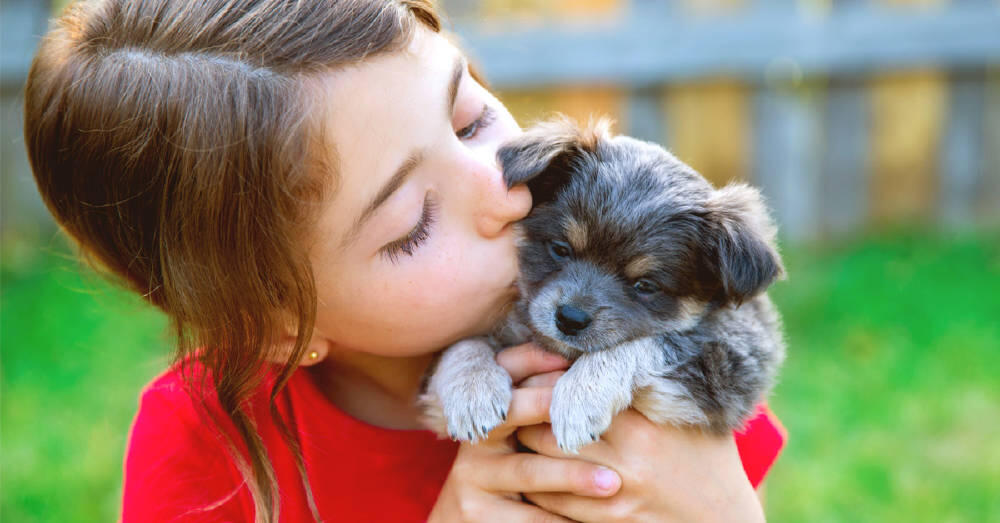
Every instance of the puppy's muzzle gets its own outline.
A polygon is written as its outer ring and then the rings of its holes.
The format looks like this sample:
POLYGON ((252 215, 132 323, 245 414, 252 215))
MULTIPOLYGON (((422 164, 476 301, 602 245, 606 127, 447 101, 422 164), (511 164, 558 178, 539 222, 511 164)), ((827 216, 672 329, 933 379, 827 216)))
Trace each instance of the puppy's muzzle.
POLYGON ((563 304, 558 307, 556 313, 556 326, 562 333, 568 336, 574 336, 584 329, 591 323, 592 319, 587 313, 582 310, 571 305, 563 304))

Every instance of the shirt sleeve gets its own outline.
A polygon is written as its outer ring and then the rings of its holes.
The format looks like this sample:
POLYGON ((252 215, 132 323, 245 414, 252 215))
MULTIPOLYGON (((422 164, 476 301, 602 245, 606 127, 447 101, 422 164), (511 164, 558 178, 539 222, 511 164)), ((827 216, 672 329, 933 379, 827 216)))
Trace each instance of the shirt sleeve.
POLYGON ((778 419, 765 404, 758 405, 755 413, 747 423, 742 430, 735 432, 736 445, 745 471, 753 487, 757 488, 764 479, 783 448, 787 439, 787 432, 778 419))
POLYGON ((200 419, 190 398, 178 387, 148 388, 142 395, 129 437, 124 466, 122 521, 128 523, 135 521, 150 522, 183 521, 212 522, 253 520, 253 510, 248 491, 224 444, 209 421, 200 419))

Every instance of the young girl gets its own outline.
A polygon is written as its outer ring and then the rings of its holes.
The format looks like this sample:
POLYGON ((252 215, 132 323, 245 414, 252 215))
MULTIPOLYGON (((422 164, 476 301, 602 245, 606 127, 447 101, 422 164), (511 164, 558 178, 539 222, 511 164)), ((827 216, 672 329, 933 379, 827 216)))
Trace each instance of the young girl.
POLYGON ((531 345, 508 348, 497 357, 517 384, 507 422, 476 446, 442 441, 420 428, 414 399, 433 354, 459 339, 488 331, 513 298, 517 269, 512 224, 529 212, 532 198, 524 186, 506 190, 494 155, 499 144, 520 132, 509 112, 483 85, 459 50, 442 33, 438 15, 425 0, 141 0, 98 0, 75 4, 60 18, 39 49, 27 86, 25 136, 38 186, 51 211, 86 254, 171 317, 178 339, 177 363, 145 388, 132 431, 125 462, 123 521, 706 521, 763 520, 755 490, 782 445, 783 436, 765 409, 734 439, 654 425, 632 410, 621 414, 601 440, 571 457, 559 452, 546 422, 552 384, 568 363, 531 345), (538 453, 516 453, 514 438, 538 453))

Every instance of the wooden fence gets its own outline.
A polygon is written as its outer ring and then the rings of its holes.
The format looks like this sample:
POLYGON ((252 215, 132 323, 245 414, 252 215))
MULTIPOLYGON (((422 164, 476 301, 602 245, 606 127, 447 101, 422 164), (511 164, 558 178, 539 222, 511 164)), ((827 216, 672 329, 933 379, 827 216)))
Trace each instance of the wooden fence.
POLYGON ((0 247, 3 261, 8 261, 11 247, 21 241, 37 241, 40 235, 50 234, 53 224, 37 193, 24 148, 23 135, 23 85, 38 38, 44 32, 49 11, 47 2, 40 0, 3 0, 0 4, 0 247))
MULTIPOLYGON (((443 5, 464 48, 477 60, 495 89, 524 125, 554 110, 584 119, 591 113, 609 114, 618 121, 618 131, 662 143, 719 185, 734 179, 748 180, 764 189, 787 237, 801 239, 853 232, 874 224, 915 220, 953 224, 1000 223, 1000 3, 996 0, 800 0, 449 0, 443 5)), ((44 31, 48 1, 6 0, 3 5, 2 100, 3 230, 5 237, 46 220, 31 183, 20 134, 20 87, 38 36, 44 31)))
POLYGON ((615 116, 619 131, 664 144, 718 185, 734 179, 748 180, 764 189, 787 237, 798 239, 851 232, 873 224, 916 220, 960 225, 1000 220, 1000 3, 974 0, 865 2, 861 1, 716 0, 706 1, 603 0, 550 2, 538 0, 447 1, 445 5, 461 43, 477 60, 505 102, 524 124, 555 110, 584 119, 593 111, 615 116))

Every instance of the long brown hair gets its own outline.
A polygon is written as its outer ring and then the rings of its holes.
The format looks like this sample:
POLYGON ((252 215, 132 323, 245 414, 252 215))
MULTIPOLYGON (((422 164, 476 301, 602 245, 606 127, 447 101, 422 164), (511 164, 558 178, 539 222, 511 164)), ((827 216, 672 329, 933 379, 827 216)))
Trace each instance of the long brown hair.
POLYGON ((299 335, 270 392, 270 409, 296 459, 314 517, 318 517, 298 445, 278 413, 274 400, 300 362, 311 334, 316 311, 316 290, 306 249, 315 203, 333 183, 336 159, 331 144, 322 144, 328 154, 317 154, 317 127, 304 85, 311 76, 405 47, 419 23, 440 32, 440 20, 429 0, 197 0, 106 0, 75 3, 67 8, 43 40, 32 65, 26 86, 25 140, 38 187, 51 212, 87 257, 168 314, 178 340, 176 362, 200 361, 221 406, 234 423, 249 454, 246 460, 230 440, 230 452, 250 488, 258 521, 277 521, 279 509, 276 475, 243 403, 260 383, 265 362, 272 358, 275 336, 292 321, 299 335))

